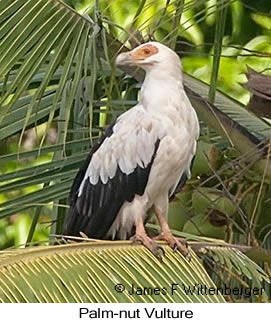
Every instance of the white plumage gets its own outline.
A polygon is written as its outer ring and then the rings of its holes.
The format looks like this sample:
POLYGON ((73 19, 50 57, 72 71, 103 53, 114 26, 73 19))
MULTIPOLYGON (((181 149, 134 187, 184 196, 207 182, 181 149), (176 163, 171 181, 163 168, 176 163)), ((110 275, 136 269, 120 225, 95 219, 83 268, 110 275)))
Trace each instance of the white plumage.
POLYGON ((161 226, 161 238, 165 239, 173 248, 177 248, 184 254, 188 254, 180 242, 173 238, 167 226, 167 218, 169 197, 174 194, 179 182, 183 185, 186 179, 190 177, 190 168, 196 149, 196 144, 199 134, 199 123, 195 112, 184 91, 180 59, 171 49, 157 42, 150 42, 140 46, 129 52, 123 53, 118 56, 116 61, 117 65, 134 65, 142 67, 146 72, 145 80, 142 86, 139 103, 119 117, 108 133, 91 153, 85 166, 80 171, 75 181, 71 194, 71 210, 65 221, 65 234, 80 234, 79 230, 91 237, 128 239, 135 230, 135 238, 139 240, 154 253, 158 253, 158 245, 145 234, 144 225, 147 211, 152 208, 156 214, 161 226), (114 202, 107 195, 108 191, 121 201, 108 216, 107 213, 114 202), (103 227, 103 221, 107 223, 103 230, 98 229, 99 222, 103 227))

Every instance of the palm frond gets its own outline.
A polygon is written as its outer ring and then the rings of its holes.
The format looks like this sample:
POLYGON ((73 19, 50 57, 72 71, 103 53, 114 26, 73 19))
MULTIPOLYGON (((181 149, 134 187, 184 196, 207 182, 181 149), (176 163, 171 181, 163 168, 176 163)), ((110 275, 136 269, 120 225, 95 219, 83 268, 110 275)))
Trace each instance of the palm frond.
MULTIPOLYGON (((233 275, 243 276, 247 279, 252 280, 254 285, 259 286, 263 281, 270 282, 270 278, 268 275, 255 261, 263 260, 267 263, 271 263, 271 254, 270 252, 259 247, 253 247, 242 245, 229 244, 223 240, 190 234, 185 232, 181 232, 173 229, 172 232, 175 236, 182 238, 187 239, 189 245, 199 257, 211 259, 214 264, 218 264, 220 268, 226 269, 230 276, 233 275)), ((160 229, 156 224, 147 224, 148 228, 156 231, 160 229)))
MULTIPOLYGON (((98 240, 91 242, 85 242, 46 247, 40 247, 12 250, 0 252, 0 302, 7 302, 225 302, 220 292, 214 295, 194 292, 188 292, 189 286, 192 291, 196 286, 216 287, 199 260, 198 256, 192 251, 192 261, 187 261, 180 253, 175 253, 168 247, 164 246, 166 252, 161 262, 156 258, 144 247, 133 245, 128 241, 119 241, 111 242, 98 240), (144 295, 141 291, 145 288, 165 288, 165 293, 144 295), (125 290, 120 294, 115 289, 116 284, 122 284, 125 290), (131 295, 132 286, 138 288, 139 292, 131 295), (176 292, 172 292, 172 284, 178 284, 176 292)), ((197 252, 209 257, 222 267, 226 268, 228 272, 250 280, 251 284, 260 288, 264 281, 269 282, 269 278, 262 269, 238 250, 234 248, 215 246, 218 241, 214 239, 195 238, 208 241, 208 247, 198 249, 197 252)))
POLYGON ((211 288, 213 284, 194 252, 190 262, 184 259, 179 253, 175 253, 167 247, 162 263, 141 246, 130 246, 130 242, 84 242, 58 246, 40 247, 10 251, 0 252, 0 302, 7 302, 224 302, 222 295, 187 295, 183 286, 193 288, 197 283, 211 288), (130 295, 128 291, 132 289, 132 285, 139 288, 165 288, 165 293, 145 295, 136 294, 130 295), (122 293, 118 293, 115 288, 116 284, 121 284, 126 288, 122 293), (175 283, 179 285, 176 292, 171 292, 171 286, 175 283))
MULTIPOLYGON (((26 127, 33 123, 38 124, 41 120, 48 119, 49 124, 59 109, 59 105, 66 83, 71 80, 71 91, 66 100, 66 115, 69 115, 74 96, 77 90, 83 69, 83 63, 87 54, 88 39, 94 38, 97 31, 91 22, 59 1, 49 1, 45 0, 33 1, 19 0, 15 2, 9 1, 1 1, 2 10, 0 17, 0 66, 0 75, 5 77, 1 85, 1 114, 0 119, 2 138, 20 131, 24 131, 26 127), (30 96, 23 97, 24 92, 35 87, 34 93, 30 96), (50 85, 51 89, 47 90, 50 85), (53 85, 57 82, 57 86, 53 85)), ((64 128, 64 139, 67 134, 68 122, 68 117, 64 128)))
POLYGON ((248 279, 253 280, 253 284, 260 288, 262 282, 265 281, 270 282, 268 277, 264 270, 240 251, 236 248, 220 247, 213 247, 209 246, 208 249, 208 256, 213 258, 214 262, 218 264, 223 267, 226 267, 229 272, 235 274, 239 276, 243 275, 248 279))

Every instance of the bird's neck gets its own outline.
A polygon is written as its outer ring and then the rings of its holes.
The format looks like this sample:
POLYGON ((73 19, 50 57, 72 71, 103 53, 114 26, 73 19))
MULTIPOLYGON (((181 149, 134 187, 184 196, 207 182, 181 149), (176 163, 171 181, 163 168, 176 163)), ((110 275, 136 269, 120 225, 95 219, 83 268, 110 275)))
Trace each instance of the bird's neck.
POLYGON ((158 70, 150 71, 146 73, 145 79, 142 85, 140 98, 139 102, 141 103, 144 108, 150 112, 159 113, 159 106, 162 110, 169 106, 172 106, 178 109, 182 100, 184 93, 183 86, 183 82, 181 70, 176 70, 176 69, 171 72, 167 71, 162 72, 158 70))

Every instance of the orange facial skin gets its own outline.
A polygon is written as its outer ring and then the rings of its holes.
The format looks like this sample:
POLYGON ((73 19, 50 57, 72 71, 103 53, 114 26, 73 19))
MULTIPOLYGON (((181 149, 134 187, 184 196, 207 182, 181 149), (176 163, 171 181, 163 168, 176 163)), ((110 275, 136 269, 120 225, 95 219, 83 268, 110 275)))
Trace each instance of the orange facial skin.
POLYGON ((152 45, 146 45, 131 53, 131 56, 137 59, 144 59, 153 55, 157 53, 158 53, 158 48, 152 45))

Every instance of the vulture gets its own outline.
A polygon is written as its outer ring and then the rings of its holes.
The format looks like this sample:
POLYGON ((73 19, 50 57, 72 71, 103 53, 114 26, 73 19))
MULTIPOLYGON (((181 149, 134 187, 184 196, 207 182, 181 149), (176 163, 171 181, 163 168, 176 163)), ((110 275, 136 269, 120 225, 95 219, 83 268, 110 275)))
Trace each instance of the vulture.
POLYGON ((184 90, 183 83, 182 67, 179 56, 168 47, 158 42, 147 42, 130 51, 119 54, 116 60, 117 66, 136 66, 145 70, 145 78, 141 88, 139 103, 119 116, 114 123, 109 126, 101 138, 92 148, 88 157, 75 178, 70 193, 70 208, 65 218, 63 229, 63 235, 76 236, 85 235, 90 238, 98 239, 121 240, 131 239, 141 243, 157 256, 161 253, 161 248, 156 241, 163 240, 174 250, 178 250, 185 256, 189 256, 188 248, 183 241, 173 236, 168 225, 168 211, 169 201, 176 191, 179 191, 189 177, 199 134, 199 124, 197 116, 184 90), (150 209, 158 219, 161 230, 159 235, 151 239, 145 231, 145 224, 148 218, 147 213, 150 209))

